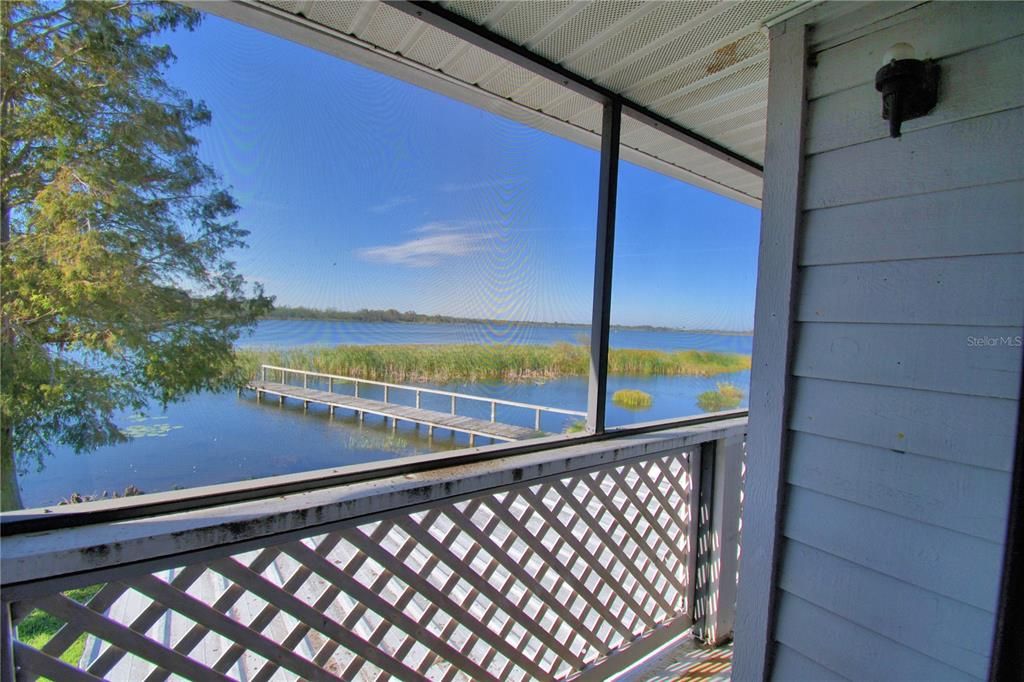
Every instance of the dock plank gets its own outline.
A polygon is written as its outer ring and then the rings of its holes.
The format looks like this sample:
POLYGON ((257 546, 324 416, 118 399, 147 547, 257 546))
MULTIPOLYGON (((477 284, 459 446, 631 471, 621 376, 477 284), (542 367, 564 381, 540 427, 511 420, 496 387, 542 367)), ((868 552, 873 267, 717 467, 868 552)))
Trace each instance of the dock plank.
POLYGON ((254 380, 247 385, 248 389, 267 394, 313 403, 401 420, 499 440, 513 441, 547 435, 535 429, 479 419, 374 400, 267 381, 254 380))

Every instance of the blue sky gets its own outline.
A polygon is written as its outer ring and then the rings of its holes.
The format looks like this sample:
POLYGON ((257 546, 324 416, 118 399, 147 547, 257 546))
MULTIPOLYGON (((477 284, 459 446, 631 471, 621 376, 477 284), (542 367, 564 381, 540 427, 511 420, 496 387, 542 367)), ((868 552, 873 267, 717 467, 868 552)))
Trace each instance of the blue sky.
MULTIPOLYGON (((199 131, 202 157, 217 169, 242 207, 237 219, 250 231, 249 248, 236 254, 241 271, 250 279, 262 282, 280 304, 342 309, 377 308, 514 320, 588 322, 590 318, 598 172, 597 152, 327 55, 209 15, 197 31, 166 36, 178 58, 168 75, 170 81, 211 107, 213 124, 199 131)), ((612 323, 742 330, 752 329, 759 211, 624 162, 620 168, 612 323)))

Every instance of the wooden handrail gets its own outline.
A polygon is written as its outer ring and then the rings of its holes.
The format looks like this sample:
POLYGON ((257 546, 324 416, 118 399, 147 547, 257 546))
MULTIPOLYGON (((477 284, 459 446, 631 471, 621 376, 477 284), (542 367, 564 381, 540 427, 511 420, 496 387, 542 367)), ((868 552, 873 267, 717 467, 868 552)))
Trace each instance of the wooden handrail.
POLYGON ((319 372, 296 369, 266 364, 262 364, 261 369, 262 378, 266 382, 266 370, 291 373, 309 376, 313 376, 342 381, 380 386, 388 389, 392 388, 416 392, 427 393, 458 399, 465 399, 508 406, 557 414, 585 417, 586 412, 539 405, 479 396, 423 387, 397 384, 393 383, 319 372))

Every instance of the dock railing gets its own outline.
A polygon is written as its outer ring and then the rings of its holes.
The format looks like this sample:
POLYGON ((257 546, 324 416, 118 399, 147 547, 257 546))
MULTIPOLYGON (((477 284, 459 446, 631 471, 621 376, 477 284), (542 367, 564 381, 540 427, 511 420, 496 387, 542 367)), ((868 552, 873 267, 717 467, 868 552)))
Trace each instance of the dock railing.
POLYGON ((275 374, 280 377, 282 384, 289 384, 289 378, 302 376, 303 388, 308 388, 310 376, 327 382, 327 391, 333 393, 337 383, 351 384, 354 388, 354 397, 360 397, 360 385, 383 387, 383 403, 391 402, 393 390, 402 391, 413 394, 416 408, 421 408, 423 395, 435 395, 448 398, 450 402, 450 414, 457 414, 458 401, 466 401, 483 403, 490 405, 490 422, 496 422, 498 405, 527 410, 534 412, 534 429, 541 431, 541 415, 545 413, 586 418, 586 412, 461 393, 419 386, 405 385, 313 371, 301 370, 273 365, 263 364, 260 369, 260 379, 265 382, 273 378, 275 374))
POLYGON ((244 501, 101 523, 5 536, 2 542, 2 679, 116 680, 217 679, 589 680, 607 678, 695 627, 719 639, 730 622, 736 583, 742 462, 747 420, 742 416, 658 431, 640 431, 577 444, 558 436, 531 452, 244 501), (61 625, 46 641, 18 639, 19 627, 42 616, 61 625), (82 604, 67 590, 95 586, 82 604))

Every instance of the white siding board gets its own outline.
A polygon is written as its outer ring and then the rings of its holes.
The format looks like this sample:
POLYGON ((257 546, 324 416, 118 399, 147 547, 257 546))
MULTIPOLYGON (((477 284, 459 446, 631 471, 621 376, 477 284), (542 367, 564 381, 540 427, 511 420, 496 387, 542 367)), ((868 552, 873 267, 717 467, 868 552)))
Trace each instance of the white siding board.
POLYGON ((1024 252, 1024 181, 1003 183, 815 210, 805 212, 800 257, 801 265, 815 265, 1024 252))
POLYGON ((776 647, 773 675, 773 679, 794 682, 841 682, 848 679, 824 667, 784 644, 779 643, 776 647))
POLYGON ((1008 473, 873 447, 804 433, 796 432, 793 437, 787 476, 788 483, 872 508, 970 535, 1000 544, 1005 536, 1005 516, 1009 498, 1010 479, 1008 473))
POLYGON ((885 448, 897 452, 907 452, 1006 472, 1010 470, 1013 455, 1017 406, 1016 401, 804 378, 799 378, 794 383, 790 428, 798 431, 885 448))
POLYGON ((872 82, 887 49, 897 42, 909 42, 915 47, 917 59, 937 59, 994 43, 1024 33, 1024 4, 1013 2, 942 2, 925 4, 902 14, 891 25, 857 39, 848 41, 817 53, 817 68, 812 70, 809 81, 809 99, 815 99, 833 92, 872 82))
POLYGON ((905 13, 915 7, 925 4, 928 0, 889 0, 885 2, 858 2, 851 1, 824 3, 807 11, 810 23, 814 24, 814 29, 811 34, 810 46, 812 52, 819 52, 856 39, 865 35, 908 20, 905 13))
MULTIPOLYGON (((791 485, 787 492, 788 511, 784 531, 786 537, 870 569, 993 613, 996 607, 1002 559, 1002 545, 904 518, 791 485)), ((878 617, 886 616, 883 609, 878 617)))
POLYGON ((825 610, 786 592, 782 592, 779 601, 779 623, 778 640, 814 660, 827 663, 829 668, 848 678, 858 680, 927 680, 934 682, 949 680, 972 680, 977 678, 910 649, 894 641, 839 618, 825 610))
POLYGON ((1024 324, 1024 253, 951 258, 844 264, 806 267, 801 270, 802 291, 797 310, 797 320, 804 322, 865 322, 899 324, 930 324, 1020 327, 1024 324))
MULTIPOLYGON (((925 116, 905 122, 901 130, 907 133, 1024 105, 1024 79, 1021 75, 1021 65, 1024 61, 1024 37, 1018 36, 980 49, 939 60, 941 105, 925 116)), ((873 82, 869 82, 816 100, 809 105, 807 153, 812 154, 889 137, 888 123, 880 115, 881 100, 873 82)))
POLYGON ((990 639, 994 624, 994 614, 876 572, 794 541, 786 541, 782 563, 786 568, 780 579, 780 588, 855 624, 978 678, 984 678, 987 673, 990 639))
POLYGON ((1021 329, 1014 327, 985 328, 981 334, 976 327, 887 324, 819 323, 801 323, 792 373, 796 376, 1009 399, 1016 399, 1019 394, 1021 363, 1021 350, 1004 340, 1012 341, 1021 335, 1021 329), (992 341, 998 345, 988 345, 987 340, 992 341))
POLYGON ((807 157, 806 208, 813 209, 1016 180, 1024 178, 1024 162, 1019 155, 1004 153, 1008 149, 1024 149, 1024 109, 1015 109, 964 120, 944 126, 910 132, 897 139, 886 138, 807 157), (973 163, 967 160, 984 158, 985 163, 973 163))
POLYGON ((1017 337, 1024 333, 1024 105, 1024 3, 933 3, 917 5, 876 3, 836 16, 827 2, 804 13, 803 21, 814 25, 809 58, 803 199, 790 380, 781 401, 790 431, 782 443, 784 555, 776 578, 774 677, 876 679, 983 679, 987 674, 1002 558, 1021 366, 1017 337), (938 106, 926 116, 905 123, 903 138, 890 139, 873 80, 884 52, 896 42, 912 42, 919 57, 937 59, 943 69, 938 106), (1011 339, 991 346, 976 341, 981 337, 1011 339))

